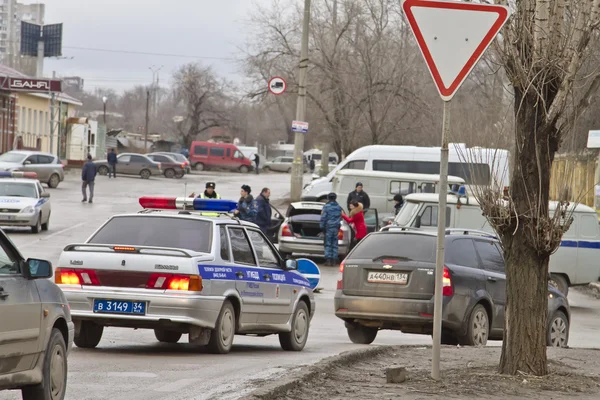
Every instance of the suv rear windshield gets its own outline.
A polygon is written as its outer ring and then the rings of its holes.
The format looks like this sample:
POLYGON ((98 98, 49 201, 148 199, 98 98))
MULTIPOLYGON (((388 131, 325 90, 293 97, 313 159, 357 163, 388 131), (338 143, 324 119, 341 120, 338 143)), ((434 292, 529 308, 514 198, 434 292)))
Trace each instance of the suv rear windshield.
POLYGON ((378 258, 385 257, 402 259, 408 261, 435 262, 436 256, 435 248, 436 240, 436 236, 407 234, 388 233, 371 235, 362 240, 353 251, 351 255, 352 258, 368 259, 372 260, 378 258))
POLYGON ((126 216, 122 217, 115 217, 106 224, 90 239, 88 243, 136 246, 146 246, 178 248, 201 252, 209 253, 211 248, 211 222, 198 220, 179 218, 172 218, 141 216, 126 216))

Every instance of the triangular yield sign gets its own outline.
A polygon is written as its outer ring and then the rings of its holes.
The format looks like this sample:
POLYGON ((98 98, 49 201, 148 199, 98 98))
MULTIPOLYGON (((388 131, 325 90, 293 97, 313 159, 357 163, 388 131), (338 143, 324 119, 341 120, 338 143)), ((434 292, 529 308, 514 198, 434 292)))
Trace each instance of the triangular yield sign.
POLYGON ((435 0, 404 0, 403 7, 405 14, 439 92, 443 100, 450 101, 493 40, 508 19, 509 13, 508 7, 503 6, 435 0))

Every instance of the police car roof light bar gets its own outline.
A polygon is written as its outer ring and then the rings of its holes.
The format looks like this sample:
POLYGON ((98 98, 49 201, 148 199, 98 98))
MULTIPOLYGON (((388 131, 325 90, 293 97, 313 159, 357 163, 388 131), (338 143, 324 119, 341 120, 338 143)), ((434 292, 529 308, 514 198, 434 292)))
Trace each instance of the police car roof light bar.
POLYGON ((204 211, 224 213, 229 213, 237 208, 237 202, 231 200, 213 199, 209 199, 195 198, 193 201, 193 209, 197 211, 204 211))
POLYGON ((162 210, 192 209, 195 211, 200 211, 222 213, 230 213, 237 208, 237 203, 231 200, 211 199, 205 199, 197 198, 193 199, 187 198, 165 197, 158 197, 146 196, 139 199, 140 205, 145 209, 164 209, 162 210))
POLYGON ((176 198, 174 197, 141 197, 139 200, 139 204, 146 209, 177 209, 176 198))
POLYGON ((33 172, 11 171, 3 171, 5 172, 0 172, 0 178, 20 178, 37 179, 37 173, 33 172))

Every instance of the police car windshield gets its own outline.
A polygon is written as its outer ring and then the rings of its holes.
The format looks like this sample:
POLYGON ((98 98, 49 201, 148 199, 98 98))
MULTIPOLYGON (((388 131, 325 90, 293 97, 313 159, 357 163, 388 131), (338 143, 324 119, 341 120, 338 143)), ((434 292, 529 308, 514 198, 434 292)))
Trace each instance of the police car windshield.
POLYGON ((3 154, 0 157, 0 162, 15 163, 22 163, 26 157, 27 156, 21 153, 16 153, 8 152, 3 154))
POLYGON ((113 244, 133 246, 144 246, 176 248, 209 253, 211 248, 212 228, 212 223, 208 221, 189 219, 146 216, 126 216, 113 218, 106 224, 90 239, 88 243, 105 244, 113 244))
POLYGON ((37 198, 37 192, 34 183, 28 183, 6 182, 0 182, 0 197, 16 197, 37 198))

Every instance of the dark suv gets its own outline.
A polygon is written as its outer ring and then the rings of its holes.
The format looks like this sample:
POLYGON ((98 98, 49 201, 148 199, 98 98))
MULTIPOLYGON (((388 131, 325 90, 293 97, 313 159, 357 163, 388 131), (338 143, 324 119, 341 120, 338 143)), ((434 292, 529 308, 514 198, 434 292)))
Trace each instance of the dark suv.
MULTIPOLYGON (((350 340, 355 343, 368 344, 373 342, 379 329, 388 329, 417 334, 432 334, 433 323, 436 247, 437 233, 403 228, 390 228, 389 230, 370 234, 355 247, 340 266, 341 275, 338 281, 334 302, 336 316, 344 320, 350 340)), ((447 231, 445 242, 445 262, 443 277, 442 343, 484 346, 489 340, 501 340, 503 336, 506 282, 502 249, 498 240, 490 233, 452 229, 447 231)), ((567 347, 569 333, 570 310, 566 296, 549 286, 547 342, 549 346, 567 347)))

